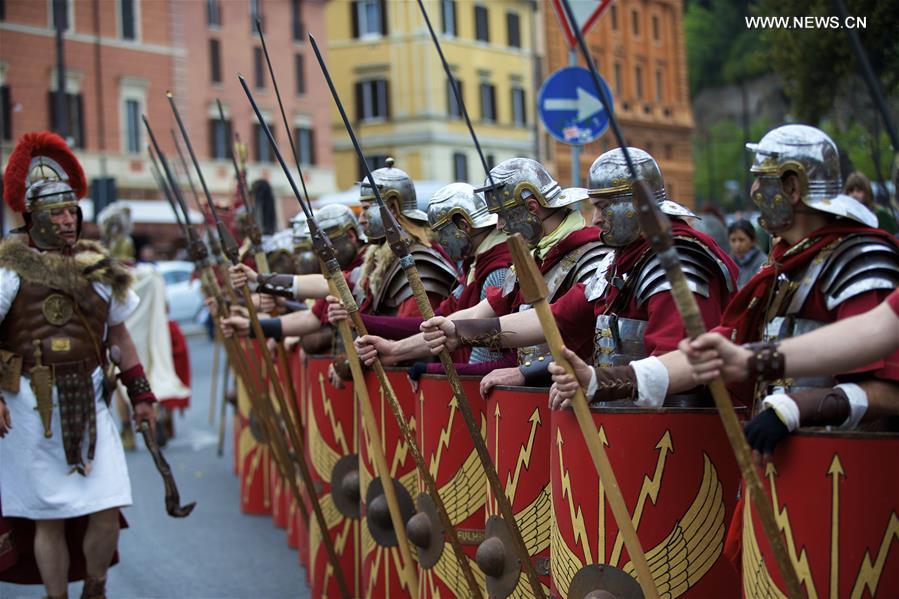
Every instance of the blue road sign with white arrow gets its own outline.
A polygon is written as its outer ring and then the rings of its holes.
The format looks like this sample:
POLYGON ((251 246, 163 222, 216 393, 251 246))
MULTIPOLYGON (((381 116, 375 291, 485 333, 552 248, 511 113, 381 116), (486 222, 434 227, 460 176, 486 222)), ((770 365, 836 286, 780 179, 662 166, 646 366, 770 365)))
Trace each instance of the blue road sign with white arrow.
MULTIPOLYGON (((614 106, 604 107, 596 89, 590 71, 578 66, 570 66, 558 70, 548 77, 538 93, 538 110, 541 120, 548 131, 553 137, 564 143, 579 145, 590 143, 599 137, 607 130, 609 123, 609 112, 614 106)), ((612 103, 611 91, 605 81, 601 80, 607 98, 612 103)))

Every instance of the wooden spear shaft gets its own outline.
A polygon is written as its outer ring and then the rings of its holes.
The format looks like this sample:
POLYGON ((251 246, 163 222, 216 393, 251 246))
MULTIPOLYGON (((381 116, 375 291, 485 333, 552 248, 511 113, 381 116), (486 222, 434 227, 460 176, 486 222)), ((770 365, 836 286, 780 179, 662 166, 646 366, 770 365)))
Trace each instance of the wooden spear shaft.
MULTIPOLYGON (((396 493, 386 459, 380 431, 376 421, 360 360, 353 342, 353 336, 348 321, 341 321, 337 328, 345 349, 353 378, 354 391, 361 408, 362 417, 370 438, 373 449, 371 457, 377 474, 381 481, 403 564, 402 574, 413 596, 418 592, 418 579, 396 493)), ((345 295, 351 300, 352 314, 358 315, 358 309, 342 275, 340 272, 327 274, 329 287, 332 294, 343 299, 345 295), (335 284, 335 279, 342 281, 343 285, 335 284)), ((380 368, 379 379, 395 416, 399 408, 396 398, 382 368, 380 368), (397 411, 393 409, 396 404, 397 411)), ((401 414, 397 423, 405 423, 401 414)), ((328 272, 324 267, 322 272, 328 272)))
MULTIPOLYGON (((583 391, 578 389, 572 402, 574 412, 589 452, 604 488, 626 548, 634 564, 638 580, 645 596, 650 599, 657 599, 659 595, 647 561, 610 462, 600 439, 596 424, 593 420, 583 391)), ((526 303, 531 304, 537 314, 555 362, 562 366, 568 373, 573 374, 573 369, 562 353, 563 341, 547 301, 548 291, 544 280, 539 271, 520 234, 515 234, 508 242, 518 276, 521 291, 526 303)))

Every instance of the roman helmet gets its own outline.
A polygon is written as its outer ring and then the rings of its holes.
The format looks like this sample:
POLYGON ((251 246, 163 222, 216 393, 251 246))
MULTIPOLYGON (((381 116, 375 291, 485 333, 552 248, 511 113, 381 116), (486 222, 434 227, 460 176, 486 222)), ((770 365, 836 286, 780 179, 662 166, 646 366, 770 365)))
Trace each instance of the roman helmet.
POLYGON ((471 185, 466 183, 453 183, 439 189, 430 200, 428 207, 428 221, 431 228, 437 235, 439 242, 453 260, 459 261, 471 255, 474 250, 470 232, 465 232, 457 226, 455 219, 457 215, 463 219, 474 229, 489 227, 495 227, 498 219, 496 214, 491 213, 482 194, 471 185))
POLYGON ((316 221, 320 228, 330 239, 334 248, 337 260, 342 268, 347 268, 356 256, 365 238, 355 216, 349 207, 341 204, 330 204, 318 210, 316 214, 316 221), (346 234, 349 230, 353 230, 357 238, 357 244, 352 243, 346 234))
POLYGON ((810 126, 793 124, 778 127, 770 131, 757 143, 746 143, 747 149, 754 153, 753 163, 750 169, 758 181, 758 187, 751 197, 760 211, 759 222, 765 229, 774 234, 784 231, 792 225, 795 215, 795 208, 786 196, 782 186, 782 176, 789 172, 795 173, 799 180, 801 191, 801 201, 810 208, 854 220, 870 227, 877 227, 877 217, 862 204, 851 197, 841 193, 842 185, 837 147, 831 138, 821 130, 810 126))
POLYGON ((67 244, 50 218, 53 210, 78 206, 78 235, 81 231, 82 213, 78 203, 87 191, 85 174, 77 159, 61 137, 51 132, 34 132, 23 135, 10 156, 4 176, 4 200, 12 210, 23 215, 26 223, 26 230, 35 247, 45 250, 62 250, 67 244))
MULTIPOLYGON (((601 210, 603 219, 601 238, 607 245, 620 247, 628 245, 638 238, 640 231, 636 208, 633 201, 633 193, 631 173, 621 149, 616 148, 602 154, 594 161, 589 170, 586 197, 606 200, 596 209, 601 210)), ((693 212, 668 197, 659 165, 651 155, 642 149, 629 146, 628 151, 637 177, 645 181, 662 211, 669 216, 698 218, 693 212)))
MULTIPOLYGON (((385 167, 372 171, 372 176, 383 200, 389 209, 398 209, 399 213, 414 221, 427 222, 427 215, 418 208, 415 187, 411 178, 405 171, 394 167, 394 158, 387 158, 385 167)), ((366 219, 368 223, 365 230, 366 237, 370 240, 379 240, 384 238, 386 234, 374 193, 367 178, 360 182, 360 200, 372 203, 366 212, 366 219)))
POLYGON ((516 157, 506 160, 492 168, 483 186, 476 191, 482 193, 490 212, 504 219, 504 231, 509 235, 520 233, 531 247, 535 246, 543 236, 542 220, 536 215, 529 212, 526 207, 526 200, 532 197, 538 201, 541 206, 552 209, 558 209, 566 207, 577 202, 583 194, 577 193, 577 188, 563 190, 542 164, 533 159, 516 157))

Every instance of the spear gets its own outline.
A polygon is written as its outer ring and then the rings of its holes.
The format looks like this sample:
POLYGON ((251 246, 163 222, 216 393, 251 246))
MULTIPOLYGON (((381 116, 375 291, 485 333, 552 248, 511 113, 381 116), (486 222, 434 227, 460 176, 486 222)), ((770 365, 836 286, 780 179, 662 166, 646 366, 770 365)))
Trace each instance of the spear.
MULTIPOLYGON (((695 338, 706 331, 695 297, 689 288, 673 243, 670 220, 658 207, 645 181, 638 178, 615 114, 608 112, 611 125, 630 172, 639 222, 644 234, 664 268, 688 337, 695 338)), ((776 523, 771 502, 765 491, 758 473, 751 460, 749 447, 722 378, 720 376, 709 385, 726 433, 745 481, 762 522, 764 532, 773 551, 790 596, 797 599, 801 596, 799 581, 776 523)), ((578 44, 589 70, 600 99, 605 106, 611 105, 600 82, 599 74, 578 27, 568 0, 561 0, 562 6, 576 36, 578 44)), ((579 392, 574 405, 580 404, 586 409, 583 393, 579 392)), ((637 570, 643 583, 644 574, 637 563, 637 570)), ((570 365, 557 359, 570 373, 570 365)), ((619 528, 624 528, 616 512, 619 528)))
MULTIPOLYGON (((403 564, 403 576, 411 594, 418 590, 418 580, 411 554, 403 520, 389 468, 383 450, 383 445, 361 368, 361 363, 357 355, 348 323, 344 321, 338 327, 348 358, 353 376, 355 393, 360 403, 364 424, 370 436, 373 462, 382 485, 391 521, 396 535, 403 564)), ((318 226, 310 207, 302 170, 299 171, 306 201, 304 202, 286 163, 262 115, 244 78, 239 75, 239 79, 259 122, 269 141, 274 154, 280 164, 295 195, 306 216, 313 242, 313 247, 323 264, 333 292, 355 309, 354 323, 358 320, 363 329, 356 304, 344 278, 329 238, 318 226)), ((409 432, 395 395, 381 366, 379 377, 389 404, 402 430, 409 432)), ((408 446, 410 438, 404 435, 404 439, 408 446)), ((415 449, 413 438, 409 449, 415 449)))
MULTIPOLYGON (((348 599, 350 595, 339 560, 330 538, 325 533, 327 527, 323 512, 314 488, 310 472, 305 460, 304 442, 294 426, 285 426, 294 450, 293 461, 298 468, 303 483, 310 497, 315 518, 322 532, 322 539, 342 595, 348 599)), ((215 220, 218 233, 225 253, 233 264, 237 264, 237 246, 236 242, 219 217, 195 153, 171 92, 167 92, 167 97, 204 193, 209 208, 215 220)), ((279 383, 278 374, 270 355, 263 346, 261 353, 269 380, 275 394, 281 413, 287 417, 289 410, 279 383)), ((261 344, 265 338, 248 288, 244 286, 242 290, 253 332, 261 344)), ((289 481, 297 504, 304 503, 296 482, 295 474, 286 469, 287 462, 284 462, 283 477, 289 481)), ((280 445, 282 456, 290 455, 281 437, 276 433, 272 439, 276 445, 280 445)), ((264 402, 270 414, 272 423, 277 423, 273 407, 270 402, 264 402)))

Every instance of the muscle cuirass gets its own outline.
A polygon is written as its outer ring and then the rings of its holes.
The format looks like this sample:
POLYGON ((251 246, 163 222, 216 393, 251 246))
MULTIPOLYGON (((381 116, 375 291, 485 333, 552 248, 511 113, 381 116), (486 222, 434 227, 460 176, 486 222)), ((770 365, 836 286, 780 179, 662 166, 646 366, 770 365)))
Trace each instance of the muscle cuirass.
POLYGON ((596 321, 594 351, 594 366, 599 367, 608 367, 626 365, 632 361, 646 358, 647 354, 644 344, 644 336, 648 321, 626 318, 620 318, 612 314, 600 314, 596 321))
POLYGON ((48 287, 22 279, 18 292, 6 316, 0 324, 0 347, 23 357, 25 370, 34 365, 34 341, 41 341, 42 364, 55 366, 77 362, 85 362, 90 371, 99 366, 98 357, 102 350, 94 344, 102 343, 108 316, 109 306, 90 285, 86 286, 84 292, 76 298, 48 287), (76 309, 75 298, 79 302, 76 309))

